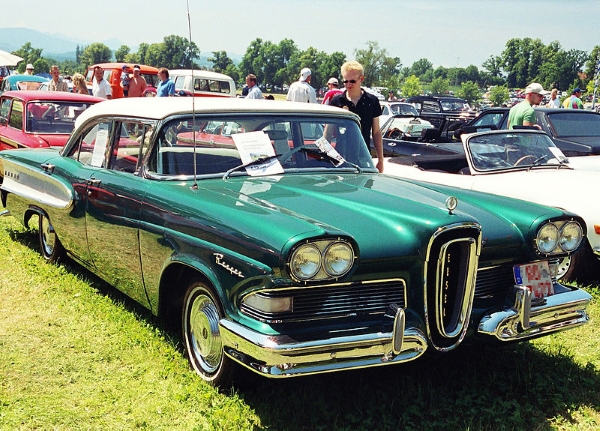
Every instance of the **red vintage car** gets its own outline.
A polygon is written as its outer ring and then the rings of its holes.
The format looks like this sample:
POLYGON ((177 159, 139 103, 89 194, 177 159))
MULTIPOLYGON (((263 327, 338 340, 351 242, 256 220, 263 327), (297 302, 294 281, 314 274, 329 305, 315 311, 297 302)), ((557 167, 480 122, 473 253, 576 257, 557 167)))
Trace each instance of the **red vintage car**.
POLYGON ((75 119, 86 109, 93 104, 105 100, 101 98, 67 92, 49 91, 9 91, 2 94, 0 98, 0 150, 28 147, 33 148, 62 147, 67 141, 74 127, 75 119))

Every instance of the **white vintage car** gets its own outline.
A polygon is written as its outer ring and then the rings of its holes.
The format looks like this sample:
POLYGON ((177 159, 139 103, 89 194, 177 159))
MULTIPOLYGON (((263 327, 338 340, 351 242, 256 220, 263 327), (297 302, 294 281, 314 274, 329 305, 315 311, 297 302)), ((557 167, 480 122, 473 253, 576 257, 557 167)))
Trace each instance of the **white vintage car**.
POLYGON ((435 127, 428 121, 417 117, 419 115, 416 109, 412 104, 401 102, 394 102, 380 101, 382 112, 380 119, 380 123, 382 132, 386 137, 393 138, 402 138, 421 137, 421 130, 429 129, 435 127))
POLYGON ((600 180, 599 172, 579 167, 576 161, 574 167, 567 163, 564 155, 553 143, 545 132, 531 130, 500 130, 461 135, 462 144, 449 144, 444 155, 438 146, 435 152, 427 153, 427 147, 423 145, 423 151, 416 155, 386 158, 384 168, 386 174, 511 197, 566 209, 582 216, 586 222, 588 244, 577 254, 564 260, 560 272, 565 279, 586 278, 592 272, 597 275, 600 267, 600 202, 590 191, 600 180))

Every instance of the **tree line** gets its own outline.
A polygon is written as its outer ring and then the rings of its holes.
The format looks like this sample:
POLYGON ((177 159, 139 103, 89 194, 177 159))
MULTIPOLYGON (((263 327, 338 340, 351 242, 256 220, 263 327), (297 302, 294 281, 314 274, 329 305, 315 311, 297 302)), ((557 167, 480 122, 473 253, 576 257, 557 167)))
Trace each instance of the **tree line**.
MULTIPOLYGON (((436 69, 427 58, 419 59, 410 66, 403 65, 400 58, 389 56, 387 50, 374 41, 366 41, 366 48, 353 50, 354 58, 365 67, 365 85, 369 87, 380 87, 400 93, 406 97, 427 92, 434 94, 445 94, 452 88, 457 89, 458 94, 473 102, 479 99, 482 90, 494 86, 494 96, 499 100, 507 96, 509 89, 526 87, 530 82, 539 82, 545 89, 556 88, 562 91, 567 91, 575 87, 587 88, 588 92, 593 92, 600 56, 600 46, 596 46, 590 53, 580 50, 564 50, 557 40, 545 46, 540 39, 523 38, 508 40, 502 53, 490 56, 480 67, 473 65, 447 68, 439 65, 436 69)), ((316 88, 322 88, 330 77, 339 77, 340 66, 348 59, 343 52, 326 53, 313 47, 303 50, 299 49, 292 39, 283 39, 278 44, 258 38, 250 43, 239 64, 235 64, 225 51, 214 51, 208 60, 212 65, 211 70, 229 75, 239 84, 243 84, 246 75, 250 73, 256 75, 261 86, 276 91, 296 80, 299 72, 304 66, 312 69, 312 85, 316 88)), ((22 73, 27 63, 32 63, 36 71, 48 71, 51 64, 58 64, 64 74, 83 72, 92 64, 114 61, 143 64, 171 69, 180 68, 202 68, 195 62, 200 56, 200 50, 196 44, 181 36, 171 35, 165 37, 162 42, 151 44, 142 43, 134 53, 126 44, 114 51, 100 42, 83 47, 77 46, 75 59, 58 62, 42 56, 42 50, 32 47, 29 42, 13 53, 24 58, 17 69, 22 73)))

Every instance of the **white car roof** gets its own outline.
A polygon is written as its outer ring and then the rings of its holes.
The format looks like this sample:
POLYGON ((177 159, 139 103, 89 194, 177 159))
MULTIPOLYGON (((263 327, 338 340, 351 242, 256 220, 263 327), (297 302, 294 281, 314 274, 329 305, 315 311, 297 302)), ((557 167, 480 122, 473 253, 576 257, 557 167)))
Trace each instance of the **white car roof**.
POLYGON ((228 113, 290 113, 299 112, 350 117, 359 120, 358 116, 346 110, 327 105, 302 103, 298 102, 262 100, 235 98, 168 97, 167 97, 141 97, 137 98, 122 98, 104 101, 96 104, 85 110, 76 120, 75 128, 95 117, 110 116, 120 116, 159 120, 175 114, 183 114, 195 112, 199 114, 228 113))

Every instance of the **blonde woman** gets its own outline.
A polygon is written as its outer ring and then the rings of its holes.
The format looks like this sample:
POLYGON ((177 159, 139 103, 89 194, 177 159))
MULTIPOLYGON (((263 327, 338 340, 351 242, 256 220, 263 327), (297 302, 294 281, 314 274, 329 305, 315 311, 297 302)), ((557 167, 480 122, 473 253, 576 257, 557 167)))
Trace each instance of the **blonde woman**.
POLYGON ((73 92, 81 94, 89 94, 89 92, 83 75, 79 73, 75 73, 72 78, 73 86, 73 92))

